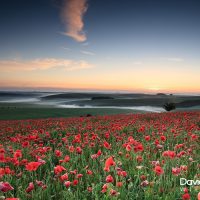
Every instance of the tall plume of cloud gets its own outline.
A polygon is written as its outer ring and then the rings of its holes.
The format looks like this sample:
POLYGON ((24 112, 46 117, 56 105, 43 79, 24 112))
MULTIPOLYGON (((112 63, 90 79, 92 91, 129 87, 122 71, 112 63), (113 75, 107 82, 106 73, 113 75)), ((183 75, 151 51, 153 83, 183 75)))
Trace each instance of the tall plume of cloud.
POLYGON ((64 34, 69 36, 79 42, 83 42, 87 39, 86 35, 83 30, 84 26, 83 18, 85 13, 86 13, 88 7, 87 4, 87 0, 63 0, 64 2, 61 15, 63 21, 66 26, 66 31, 64 34))

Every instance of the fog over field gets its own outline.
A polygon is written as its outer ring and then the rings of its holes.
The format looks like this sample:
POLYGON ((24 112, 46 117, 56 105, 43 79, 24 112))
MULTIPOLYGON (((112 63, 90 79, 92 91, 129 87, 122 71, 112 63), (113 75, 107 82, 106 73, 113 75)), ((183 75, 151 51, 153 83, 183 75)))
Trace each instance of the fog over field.
POLYGON ((105 108, 120 109, 141 111, 152 112, 165 112, 163 105, 167 102, 172 102, 176 103, 176 107, 181 110, 188 109, 200 109, 200 96, 178 95, 169 95, 161 93, 155 94, 151 94, 117 93, 83 92, 29 92, 25 91, 15 92, 10 91, 8 92, 2 91, 0 94, 0 106, 2 107, 7 106, 24 107, 39 107, 70 108, 77 108, 81 109, 94 108, 105 108))

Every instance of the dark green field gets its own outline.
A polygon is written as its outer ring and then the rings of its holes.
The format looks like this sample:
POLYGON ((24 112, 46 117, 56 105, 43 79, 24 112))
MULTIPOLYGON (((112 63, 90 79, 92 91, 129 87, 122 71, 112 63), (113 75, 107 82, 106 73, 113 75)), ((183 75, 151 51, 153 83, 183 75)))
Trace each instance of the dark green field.
POLYGON ((73 117, 86 116, 87 114, 96 115, 109 115, 113 114, 130 113, 136 113, 137 111, 121 109, 116 109, 96 108, 69 108, 52 108, 26 107, 22 108, 8 107, 0 107, 0 120, 10 120, 25 119, 29 119, 48 118, 69 117, 73 117))

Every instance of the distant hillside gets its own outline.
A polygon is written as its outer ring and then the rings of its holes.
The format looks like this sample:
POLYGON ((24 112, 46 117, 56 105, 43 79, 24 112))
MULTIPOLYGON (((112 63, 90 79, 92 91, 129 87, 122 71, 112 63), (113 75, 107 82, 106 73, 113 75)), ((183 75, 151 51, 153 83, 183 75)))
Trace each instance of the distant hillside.
POLYGON ((108 93, 110 94, 104 93, 62 93, 58 94, 55 94, 42 97, 40 98, 46 100, 63 99, 79 99, 86 98, 90 99, 93 98, 97 98, 101 97, 101 100, 103 97, 116 98, 140 98, 154 96, 156 95, 142 94, 128 94, 112 93, 108 93))
POLYGON ((196 106, 200 106, 200 99, 196 99, 198 100, 188 100, 177 103, 176 102, 176 107, 180 107, 178 108, 183 107, 189 107, 196 106))
POLYGON ((107 96, 94 96, 96 97, 92 97, 91 100, 97 100, 110 99, 115 99, 113 97, 107 96))
POLYGON ((155 95, 160 96, 167 96, 167 94, 163 93, 158 93, 155 95))

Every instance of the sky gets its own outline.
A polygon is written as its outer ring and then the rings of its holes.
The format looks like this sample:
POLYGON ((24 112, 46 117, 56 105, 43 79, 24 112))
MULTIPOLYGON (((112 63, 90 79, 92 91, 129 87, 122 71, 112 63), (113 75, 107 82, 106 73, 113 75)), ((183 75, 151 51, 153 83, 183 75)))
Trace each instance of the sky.
POLYGON ((17 89, 22 88, 51 88, 89 90, 147 92, 194 93, 200 93, 200 0, 194 0, 28 0, 8 0, 1 1, 0 10, 0 89, 11 88, 17 89))

